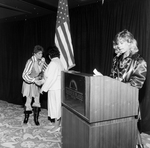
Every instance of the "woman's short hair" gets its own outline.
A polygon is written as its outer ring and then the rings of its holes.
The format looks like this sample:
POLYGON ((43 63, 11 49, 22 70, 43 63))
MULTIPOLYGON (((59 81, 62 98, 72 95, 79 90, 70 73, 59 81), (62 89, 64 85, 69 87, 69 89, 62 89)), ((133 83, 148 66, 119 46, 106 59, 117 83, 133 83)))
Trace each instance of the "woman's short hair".
POLYGON ((139 51, 137 46, 137 42, 134 38, 133 34, 128 31, 129 30, 124 29, 124 30, 118 33, 115 37, 113 41, 113 48, 117 50, 118 47, 117 46, 120 40, 123 41, 128 41, 126 42, 131 43, 131 48, 130 49, 132 53, 135 53, 139 51))
POLYGON ((38 45, 34 46, 33 54, 35 54, 39 52, 40 51, 42 51, 42 54, 44 52, 44 48, 42 46, 38 45))
POLYGON ((60 58, 60 52, 56 46, 55 45, 53 46, 49 46, 48 49, 48 56, 49 54, 51 58, 57 57, 60 58))

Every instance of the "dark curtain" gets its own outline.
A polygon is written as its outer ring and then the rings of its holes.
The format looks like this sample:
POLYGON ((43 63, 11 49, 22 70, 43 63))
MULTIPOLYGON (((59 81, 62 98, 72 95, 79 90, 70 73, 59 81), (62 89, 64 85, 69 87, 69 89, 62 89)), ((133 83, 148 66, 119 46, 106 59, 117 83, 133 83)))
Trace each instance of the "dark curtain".
POLYGON ((102 19, 101 15, 102 9, 101 3, 97 3, 95 4, 86 6, 73 9, 70 12, 70 17, 71 31, 73 44, 75 57, 76 67, 74 67, 75 70, 88 73, 93 73, 93 69, 96 68, 101 71, 103 72, 103 70, 101 62, 103 57, 102 42, 102 23, 101 25, 102 19))
MULTIPOLYGON (((45 51, 45 55, 44 55, 46 58, 46 48, 52 44, 54 44, 54 37, 55 29, 56 17, 55 12, 53 15, 41 17, 24 21, 4 23, 0 24, 0 43, 1 47, 0 52, 0 84, 0 99, 3 100, 7 101, 11 103, 22 104, 24 104, 25 98, 23 98, 21 93, 22 83, 22 73, 24 69, 25 65, 27 61, 32 55, 33 50, 34 46, 38 44, 44 47, 45 51)), ((45 98, 40 100, 42 101, 44 105, 42 106, 46 107, 46 97, 43 97, 45 98)), ((44 96, 42 94, 41 98, 44 96)), ((47 60, 49 63, 48 59, 47 60)))
MULTIPOLYGON (((74 8, 70 10, 70 21, 71 33, 75 57, 76 66, 71 69, 78 71, 88 73, 93 73, 93 69, 95 68, 103 74, 105 75, 109 75, 113 56, 114 52, 112 48, 112 43, 113 39, 116 34, 124 29, 128 29, 131 33, 132 32, 137 40, 139 49, 141 54, 147 62, 148 66, 148 70, 147 79, 143 87, 140 91, 139 98, 141 109, 142 118, 141 127, 141 131, 150 131, 149 122, 150 124, 150 110, 149 91, 150 87, 149 70, 149 54, 150 26, 149 16, 150 14, 150 4, 149 0, 105 0, 103 5, 99 2, 92 4, 80 7, 74 8)), ((45 50, 45 57, 46 55, 46 50, 49 45, 54 44, 54 40, 56 17, 56 13, 50 15, 23 21, 4 23, 0 24, 0 41, 1 45, 0 64, 0 99, 10 102, 18 104, 24 104, 24 99, 21 94, 22 78, 22 73, 27 59, 31 57, 34 45, 39 44, 43 46, 45 50)), ((44 107, 46 107, 47 97, 45 96, 41 96, 41 101, 44 107)))

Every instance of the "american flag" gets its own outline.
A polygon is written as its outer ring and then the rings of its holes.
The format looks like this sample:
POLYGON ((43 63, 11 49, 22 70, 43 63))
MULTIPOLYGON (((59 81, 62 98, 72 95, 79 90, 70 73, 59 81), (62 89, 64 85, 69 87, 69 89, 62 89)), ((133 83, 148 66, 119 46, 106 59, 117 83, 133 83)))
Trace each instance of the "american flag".
POLYGON ((67 0, 59 0, 57 14, 56 28, 55 37, 55 43, 58 48, 60 52, 60 59, 65 69, 65 70, 69 70, 71 68, 75 66, 74 54, 73 49, 71 37, 70 30, 70 23, 69 18, 68 5, 67 0))

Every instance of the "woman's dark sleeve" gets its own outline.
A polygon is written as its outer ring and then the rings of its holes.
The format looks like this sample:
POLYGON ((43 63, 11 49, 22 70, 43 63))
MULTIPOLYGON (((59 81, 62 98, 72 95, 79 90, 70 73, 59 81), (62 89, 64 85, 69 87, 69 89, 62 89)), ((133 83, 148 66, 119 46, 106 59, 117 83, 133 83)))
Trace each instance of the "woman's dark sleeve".
POLYGON ((131 85, 140 89, 140 87, 141 89, 143 85, 145 80, 146 80, 147 68, 147 64, 144 59, 140 58, 136 63, 135 69, 131 75, 130 80, 129 80, 131 85))

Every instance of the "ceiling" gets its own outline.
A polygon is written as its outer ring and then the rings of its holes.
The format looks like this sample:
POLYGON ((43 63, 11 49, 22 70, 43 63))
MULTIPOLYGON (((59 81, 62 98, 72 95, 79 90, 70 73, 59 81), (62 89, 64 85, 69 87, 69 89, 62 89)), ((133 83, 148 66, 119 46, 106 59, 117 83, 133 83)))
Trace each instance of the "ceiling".
MULTIPOLYGON (((45 15, 52 13, 56 13, 57 12, 58 0, 0 0, 0 22, 18 21, 19 20, 26 20, 31 18, 40 16, 45 15)), ((102 0, 68 0, 68 5, 70 10, 71 9, 75 7, 80 7, 78 6, 86 5, 92 3, 100 2, 102 0)))

